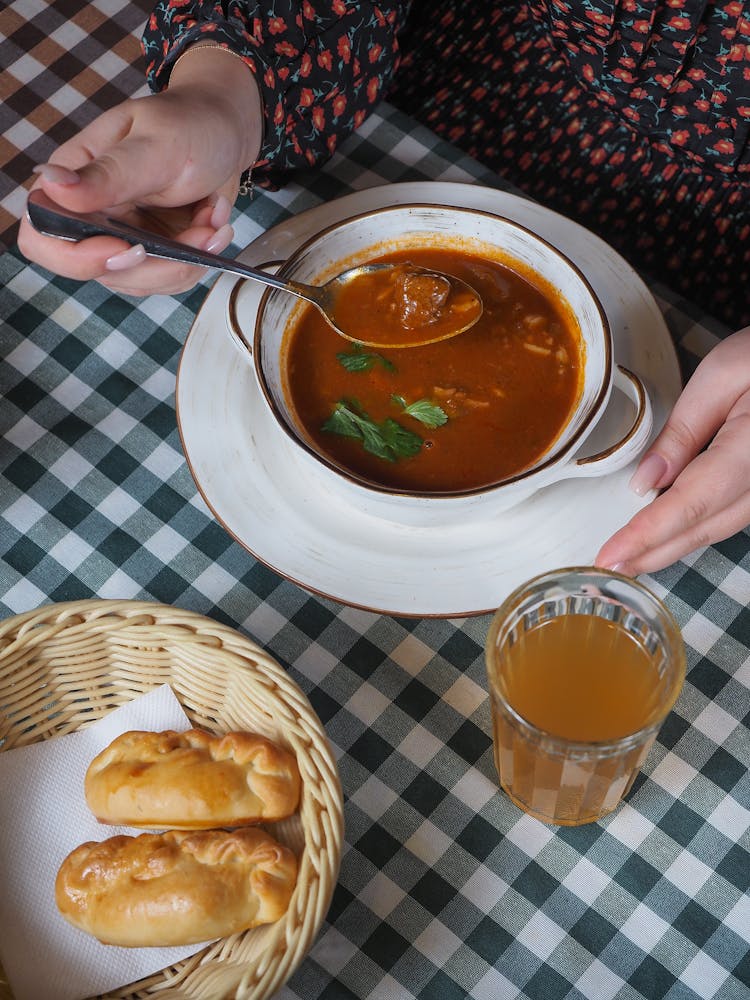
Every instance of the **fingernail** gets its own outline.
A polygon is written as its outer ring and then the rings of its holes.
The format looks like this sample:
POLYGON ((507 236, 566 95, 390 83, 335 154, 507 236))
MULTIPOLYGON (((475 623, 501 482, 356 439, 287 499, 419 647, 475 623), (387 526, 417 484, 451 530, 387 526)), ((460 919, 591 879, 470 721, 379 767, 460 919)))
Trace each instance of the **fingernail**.
POLYGON ((652 453, 643 460, 634 473, 629 483, 629 489, 641 497, 648 492, 656 487, 667 472, 667 462, 662 456, 656 453, 652 453))
POLYGON ((221 194, 214 205, 210 221, 210 225, 215 229, 218 230, 229 222, 232 207, 228 198, 221 194))
POLYGON ((146 260, 145 248, 141 245, 137 244, 108 258, 105 263, 106 269, 112 271, 119 271, 134 267, 146 260))
POLYGON ((234 233, 232 226, 227 224, 222 226, 205 245, 205 249, 209 252, 217 252, 223 250, 231 243, 234 233))
POLYGON ((623 574, 625 564, 622 562, 617 562, 611 565, 604 565, 602 568, 611 572, 623 574))
POLYGON ((34 167, 32 172, 38 174, 44 179, 50 182, 62 185, 71 186, 78 184, 81 181, 79 175, 73 171, 58 165, 48 164, 42 164, 34 167))

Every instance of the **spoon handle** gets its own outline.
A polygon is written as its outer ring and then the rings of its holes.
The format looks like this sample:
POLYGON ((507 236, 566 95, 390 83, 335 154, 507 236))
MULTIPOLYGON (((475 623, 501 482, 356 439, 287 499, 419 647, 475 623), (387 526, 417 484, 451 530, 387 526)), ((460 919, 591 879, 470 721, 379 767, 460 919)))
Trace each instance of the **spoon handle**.
POLYGON ((32 226, 42 234, 74 242, 98 235, 114 236, 124 240, 132 245, 141 244, 149 256, 192 264, 237 274, 315 301, 315 289, 296 282, 287 282, 261 270, 246 265, 236 260, 193 248, 166 237, 158 235, 104 213, 77 213, 54 203, 40 188, 30 192, 27 202, 27 215, 32 226))

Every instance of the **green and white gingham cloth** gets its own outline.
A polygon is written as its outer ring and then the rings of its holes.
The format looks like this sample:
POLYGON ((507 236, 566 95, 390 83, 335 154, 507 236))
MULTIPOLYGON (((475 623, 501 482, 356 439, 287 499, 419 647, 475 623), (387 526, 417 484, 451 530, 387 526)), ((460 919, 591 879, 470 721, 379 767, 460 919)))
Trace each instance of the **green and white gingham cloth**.
MULTIPOLYGON (((750 996, 750 739, 750 536, 744 532, 646 580, 676 615, 687 643, 689 666, 686 685, 626 803, 605 821, 578 828, 553 828, 526 816, 497 790, 482 647, 489 619, 419 620, 379 616, 312 596, 257 562, 213 520, 190 475, 176 429, 174 391, 180 349, 207 287, 179 296, 132 300, 30 268, 13 248, 0 259, 0 612, 9 615, 49 602, 91 597, 151 599, 199 611, 238 628, 265 646, 308 694, 336 750, 345 796, 346 843, 339 883, 326 922, 309 956, 279 995, 284 1000, 461 1000, 563 1000, 747 1000, 750 996)), ((385 181, 460 180, 499 186, 499 180, 385 104, 322 170, 275 194, 257 192, 236 221, 236 244, 243 247, 270 226, 321 201, 385 181)), ((687 371, 726 331, 656 289, 687 371)))

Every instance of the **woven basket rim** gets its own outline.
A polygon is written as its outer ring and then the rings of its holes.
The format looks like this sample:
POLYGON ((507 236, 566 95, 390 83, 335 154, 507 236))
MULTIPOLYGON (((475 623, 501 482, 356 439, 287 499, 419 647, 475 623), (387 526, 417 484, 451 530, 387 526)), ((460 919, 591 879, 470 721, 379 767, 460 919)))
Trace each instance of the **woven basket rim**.
MULTIPOLYGON (((264 1000, 280 989, 302 962, 323 924, 338 877, 344 834, 343 797, 336 761, 324 727, 306 696, 276 659, 248 636, 201 613, 151 601, 92 598, 43 605, 0 621, 0 751, 76 731, 144 692, 167 682, 195 725, 219 732, 223 728, 194 722, 193 716, 202 713, 207 721, 219 717, 219 712, 242 715, 246 704, 251 718, 256 710, 279 731, 267 734, 295 750, 302 775, 302 801, 298 815, 270 830, 283 841, 286 835, 303 846, 300 856, 300 877, 287 913, 277 923, 215 942, 202 952, 140 982, 106 994, 113 998, 158 996, 167 1000, 264 1000), (29 689, 29 676, 56 696, 40 695, 40 704, 23 703, 24 721, 19 721, 18 689, 29 689), (82 675, 83 690, 67 691, 61 686, 71 678, 78 685, 78 659, 67 652, 73 648, 84 657, 91 647, 97 654, 82 675), (159 660, 158 670, 151 676, 142 663, 144 656, 159 660), (180 689, 199 672, 199 691, 180 689), (235 700, 223 696, 222 676, 230 682, 235 700)), ((4 997, 0 969, 0 997, 4 997)), ((261 728, 237 725, 225 728, 261 728)))

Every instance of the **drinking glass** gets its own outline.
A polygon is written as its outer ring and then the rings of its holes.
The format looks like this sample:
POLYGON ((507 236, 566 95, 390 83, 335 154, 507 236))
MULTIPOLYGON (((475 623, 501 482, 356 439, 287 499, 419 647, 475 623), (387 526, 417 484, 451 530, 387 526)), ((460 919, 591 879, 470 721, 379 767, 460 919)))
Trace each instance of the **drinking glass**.
POLYGON ((540 575, 515 590, 495 613, 486 641, 486 661, 492 711, 495 761, 501 785, 515 804, 534 817, 553 825, 577 825, 592 822, 610 813, 627 794, 663 722, 679 695, 685 676, 685 652, 679 628, 662 602, 640 582, 613 572, 587 567, 570 567, 540 575))

